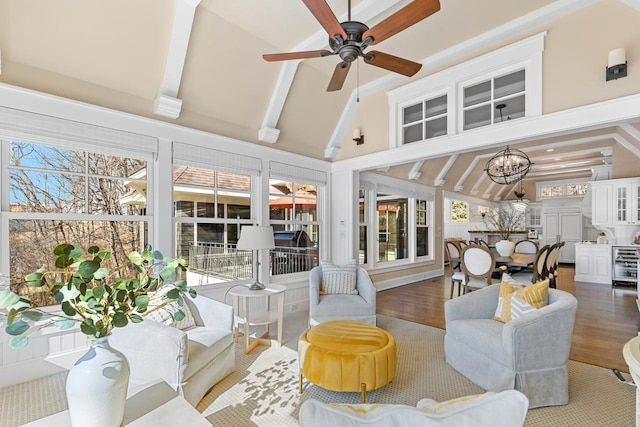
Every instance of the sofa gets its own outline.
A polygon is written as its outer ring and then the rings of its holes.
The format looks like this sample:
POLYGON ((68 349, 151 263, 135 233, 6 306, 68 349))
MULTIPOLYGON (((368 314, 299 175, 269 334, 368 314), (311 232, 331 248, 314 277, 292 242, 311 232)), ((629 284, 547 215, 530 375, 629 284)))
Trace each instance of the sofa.
POLYGON ((485 390, 497 392, 512 389, 521 390, 528 398, 530 408, 555 405, 568 404, 568 361, 577 305, 577 299, 567 292, 555 289, 548 289, 548 303, 539 309, 504 323, 493 319, 498 303, 501 284, 496 284, 445 302, 445 360, 460 373, 485 390))
POLYGON ((132 323, 123 328, 115 328, 109 341, 112 346, 123 353, 129 362, 130 370, 129 390, 133 389, 160 378, 180 393, 194 408, 211 388, 235 369, 235 349, 233 339, 233 308, 226 304, 201 296, 194 298, 185 295, 184 299, 188 309, 189 323, 182 329, 169 321, 164 323, 147 318, 138 324, 132 323))
POLYGON ((521 392, 511 390, 498 393, 490 392, 474 396, 468 396, 444 402, 437 402, 431 399, 421 399, 415 407, 397 404, 326 404, 313 399, 306 400, 301 406, 299 417, 301 427, 359 427, 363 426, 374 427, 420 426, 431 427, 521 427, 524 423, 528 408, 528 400, 521 392))

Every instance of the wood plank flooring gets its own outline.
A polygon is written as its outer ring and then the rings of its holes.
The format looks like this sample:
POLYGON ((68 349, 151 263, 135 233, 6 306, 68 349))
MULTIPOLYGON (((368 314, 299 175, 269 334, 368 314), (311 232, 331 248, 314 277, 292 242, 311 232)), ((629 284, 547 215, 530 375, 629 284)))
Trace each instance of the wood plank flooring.
MULTIPOLYGON (((640 329, 640 313, 636 304, 637 294, 634 286, 612 286, 579 282, 574 282, 574 265, 561 265, 558 288, 571 293, 578 298, 578 307, 572 341, 570 359, 610 369, 617 368, 624 372, 630 371, 622 356, 622 347, 630 339, 637 335, 640 329)), ((444 311, 444 303, 449 299, 450 285, 450 275, 447 271, 444 277, 427 280, 379 292, 377 296, 377 313, 440 328, 445 330, 444 311)))

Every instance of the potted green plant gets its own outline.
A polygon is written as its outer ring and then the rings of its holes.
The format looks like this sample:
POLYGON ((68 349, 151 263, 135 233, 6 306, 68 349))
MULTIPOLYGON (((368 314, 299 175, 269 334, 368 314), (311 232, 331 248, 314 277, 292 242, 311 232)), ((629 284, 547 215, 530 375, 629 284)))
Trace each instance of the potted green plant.
POLYGON ((502 256, 509 256, 514 252, 515 242, 509 241, 509 237, 515 232, 521 229, 524 219, 524 214, 511 209, 500 207, 498 209, 494 209, 492 213, 487 214, 483 220, 486 226, 497 231, 502 240, 496 243, 496 251, 502 256))
POLYGON ((6 289, 0 290, 0 311, 6 318, 5 332, 11 336, 10 346, 15 349, 22 348, 28 344, 30 335, 45 327, 53 325, 61 329, 68 329, 79 323, 80 330, 92 340, 91 348, 74 366, 68 374, 66 388, 72 425, 85 425, 90 420, 91 425, 104 427, 119 426, 123 418, 129 372, 128 364, 122 354, 108 345, 108 337, 114 328, 124 327, 130 322, 142 322, 145 315, 170 304, 178 307, 170 313, 175 321, 183 320, 185 314, 182 310, 185 292, 196 297, 196 291, 188 288, 185 280, 175 280, 177 272, 189 269, 185 260, 166 257, 147 246, 142 252, 134 251, 129 254, 126 263, 114 265, 111 252, 92 245, 86 251, 78 244, 63 243, 54 248, 55 270, 30 272, 25 278, 28 285, 44 289, 60 304, 61 312, 52 314, 31 305, 29 298, 6 289), (97 405, 109 405, 104 409, 97 409, 97 405), (110 366, 107 374, 104 366, 110 366))

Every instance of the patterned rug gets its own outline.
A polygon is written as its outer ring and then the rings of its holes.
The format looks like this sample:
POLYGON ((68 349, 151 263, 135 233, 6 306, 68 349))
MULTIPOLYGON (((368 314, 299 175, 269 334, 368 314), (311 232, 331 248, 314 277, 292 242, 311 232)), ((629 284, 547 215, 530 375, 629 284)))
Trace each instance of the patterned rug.
MULTIPOLYGON (((332 392, 306 382, 303 394, 298 393, 297 338, 305 325, 306 318, 286 318, 285 325, 285 345, 279 348, 260 346, 248 355, 244 354, 242 344, 236 344, 236 371, 215 386, 197 407, 215 427, 272 426, 282 427, 298 425, 297 415, 300 405, 307 399, 312 398, 325 402, 360 403, 360 394, 332 392)), ((398 368, 394 382, 366 394, 368 403, 398 403, 413 405, 426 396, 439 401, 482 392, 482 390, 448 366, 444 360, 443 341, 444 331, 439 329, 384 316, 379 316, 379 326, 389 331, 395 337, 398 348, 398 368)), ((635 387, 620 383, 609 370, 577 362, 569 361, 570 403, 565 406, 533 409, 529 411, 525 426, 613 426, 618 427, 635 425, 635 387)), ((64 373, 54 376, 0 389, 0 427, 16 426, 62 410, 67 406, 64 397, 64 373)))

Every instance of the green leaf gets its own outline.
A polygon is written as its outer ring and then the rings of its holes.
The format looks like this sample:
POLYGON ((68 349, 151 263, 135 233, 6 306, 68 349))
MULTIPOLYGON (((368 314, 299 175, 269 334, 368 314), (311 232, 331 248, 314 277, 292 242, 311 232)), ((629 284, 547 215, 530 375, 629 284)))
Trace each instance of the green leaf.
POLYGON ((133 323, 139 323, 143 321, 145 319, 139 315, 134 313, 130 315, 129 318, 132 322, 133 323))
POLYGON ((153 251, 153 256, 155 260, 163 260, 163 256, 161 252, 157 250, 153 251))
POLYGON ((86 335, 93 336, 96 334, 96 328, 95 328, 91 319, 87 319, 79 325, 82 332, 86 335), (91 321, 91 323, 87 323, 87 321, 91 321))
POLYGON ((61 254, 63 255, 58 256, 55 261, 55 267, 61 269, 62 269, 66 268, 69 262, 69 259, 66 254, 61 254))
POLYGON ((182 291, 186 291, 187 286, 187 282, 184 280, 177 280, 179 281, 175 281, 173 284, 176 288, 182 291))
POLYGON ((175 289, 172 289, 166 293, 166 297, 171 300, 173 300, 177 299, 180 295, 180 294, 179 290, 174 288, 175 289))
POLYGON ((35 321, 39 321, 43 316, 43 313, 39 311, 33 310, 26 310, 21 313, 21 316, 29 320, 35 321))
POLYGON ((9 344, 10 348, 17 350, 21 349, 27 346, 30 339, 26 336, 19 335, 21 336, 15 336, 10 339, 9 344))
POLYGON ((20 301, 20 297, 12 291, 8 290, 0 290, 0 309, 4 309, 8 308, 12 306, 20 301))
POLYGON ((97 299, 100 299, 105 293, 106 292, 105 287, 101 286, 97 286, 92 289, 93 296, 97 299))
POLYGON ((97 254, 100 250, 101 249, 97 246, 92 246, 87 249, 87 251, 88 253, 93 255, 97 254))
POLYGON ((177 322, 182 320, 185 318, 185 314, 182 310, 178 310, 172 314, 173 319, 177 322))
POLYGON ((78 297, 82 293, 74 286, 63 286, 60 290, 56 296, 56 300, 58 299, 57 295, 62 294, 63 298, 60 302, 68 301, 73 300, 78 297))
POLYGON ((196 298, 197 296, 197 291, 195 289, 191 288, 188 291, 189 294, 192 298, 196 298))
POLYGON ((136 251, 132 252, 131 252, 128 256, 131 263, 138 266, 143 264, 143 258, 141 254, 136 251))
POLYGON ((144 309, 148 306, 150 299, 148 295, 139 295, 135 300, 135 306, 139 309, 143 310, 144 309))
POLYGON ((75 316, 76 314, 75 310, 72 306, 68 301, 65 301, 61 303, 61 307, 64 313, 69 316, 75 316))
POLYGON ((43 286, 45 283, 43 279, 43 274, 40 272, 35 272, 30 274, 25 277, 25 280, 30 286, 39 287, 43 286))
POLYGON ((96 260, 84 260, 78 267, 77 273, 86 280, 90 280, 95 272, 100 268, 100 262, 96 260))
POLYGON ((7 334, 16 336, 21 334, 27 331, 30 327, 28 323, 22 320, 19 320, 7 326, 6 325, 5 331, 7 334))
POLYGON ((76 321, 75 321, 71 319, 61 318, 55 321, 55 325, 58 329, 63 330, 69 329, 76 325, 76 321))
POLYGON ((168 266, 165 266, 160 272, 159 274, 162 279, 166 281, 173 279, 173 278, 175 274, 175 268, 172 268, 168 266))
POLYGON ((73 247, 74 246, 68 243, 64 243, 55 247, 52 254, 60 256, 61 255, 68 254, 73 247))
POLYGON ((111 271, 107 268, 101 267, 103 268, 99 268, 94 274, 94 278, 97 280, 101 280, 104 279, 109 276, 110 272, 111 271))
POLYGON ((114 326, 119 327, 123 327, 127 325, 128 324, 128 320, 126 314, 120 311, 118 311, 114 314, 113 318, 113 322, 114 326))

